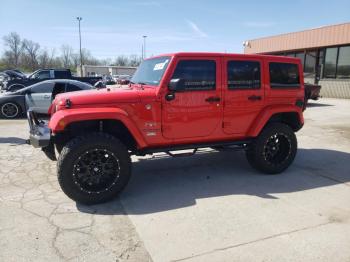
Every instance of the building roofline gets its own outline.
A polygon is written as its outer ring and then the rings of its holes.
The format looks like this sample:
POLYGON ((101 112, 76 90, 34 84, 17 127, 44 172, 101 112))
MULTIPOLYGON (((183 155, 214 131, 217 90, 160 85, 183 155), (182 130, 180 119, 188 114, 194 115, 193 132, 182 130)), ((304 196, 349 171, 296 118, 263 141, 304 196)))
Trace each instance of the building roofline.
POLYGON ((246 40, 247 41, 253 41, 265 39, 277 37, 293 34, 300 33, 304 32, 317 30, 330 27, 345 25, 349 24, 350 26, 350 22, 344 22, 342 23, 329 25, 325 25, 313 28, 301 30, 300 31, 296 31, 285 33, 279 34, 257 38, 246 40))

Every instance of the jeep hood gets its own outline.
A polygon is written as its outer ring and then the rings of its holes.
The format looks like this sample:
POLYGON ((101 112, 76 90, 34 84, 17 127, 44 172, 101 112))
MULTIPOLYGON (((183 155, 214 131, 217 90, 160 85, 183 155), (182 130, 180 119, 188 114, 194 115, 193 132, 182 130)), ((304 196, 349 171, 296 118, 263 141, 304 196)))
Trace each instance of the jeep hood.
POLYGON ((94 106, 100 104, 106 105, 116 103, 135 103, 140 101, 139 95, 139 91, 136 89, 113 89, 106 88, 102 89, 99 89, 70 92, 57 95, 54 102, 61 104, 65 104, 66 100, 69 99, 73 108, 76 105, 85 105, 94 106))

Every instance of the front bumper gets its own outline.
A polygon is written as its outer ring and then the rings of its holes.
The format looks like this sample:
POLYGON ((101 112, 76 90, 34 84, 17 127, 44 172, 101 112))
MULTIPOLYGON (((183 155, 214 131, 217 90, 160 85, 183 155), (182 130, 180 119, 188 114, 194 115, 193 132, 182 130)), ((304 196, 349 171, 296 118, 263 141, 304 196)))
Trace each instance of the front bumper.
POLYGON ((32 110, 28 110, 27 112, 27 116, 30 129, 30 133, 28 143, 33 146, 37 148, 41 148, 42 150, 48 158, 52 160, 56 160, 53 139, 51 135, 51 131, 48 126, 47 122, 42 120, 39 120, 36 115, 32 110))
POLYGON ((36 115, 32 110, 28 110, 27 112, 27 116, 30 129, 30 132, 29 141, 31 145, 37 148, 40 147, 45 147, 49 145, 50 144, 51 136, 51 131, 48 127, 47 123, 45 121, 39 120, 38 119, 36 115))

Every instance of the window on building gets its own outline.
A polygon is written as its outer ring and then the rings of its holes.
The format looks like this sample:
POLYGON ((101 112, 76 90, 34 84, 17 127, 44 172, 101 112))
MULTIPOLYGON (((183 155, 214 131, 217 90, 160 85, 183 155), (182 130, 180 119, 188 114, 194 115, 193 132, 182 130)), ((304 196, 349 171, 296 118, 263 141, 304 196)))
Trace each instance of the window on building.
POLYGON ((316 61, 317 55, 316 51, 307 51, 305 55, 304 72, 305 73, 309 74, 313 74, 315 73, 316 61))
POLYGON ((284 88, 299 87, 300 83, 299 73, 297 64, 272 62, 269 64, 270 74, 270 84, 271 88, 284 88))
POLYGON ((295 54, 295 57, 300 59, 301 60, 301 64, 304 68, 305 54, 304 52, 299 52, 295 54))
POLYGON ((260 72, 260 63, 256 61, 229 61, 227 65, 228 85, 228 89, 255 89, 260 88, 261 77, 260 72))
POLYGON ((211 60, 182 60, 179 61, 173 74, 172 79, 180 79, 184 80, 185 90, 210 90, 215 89, 216 85, 216 65, 215 61, 211 60))
POLYGON ((335 78, 336 76, 336 68, 337 62, 338 48, 334 47, 335 48, 328 48, 327 47, 325 56, 324 73, 324 77, 329 78, 335 78))
POLYGON ((339 55, 337 69, 337 78, 350 78, 350 46, 339 47, 339 55))

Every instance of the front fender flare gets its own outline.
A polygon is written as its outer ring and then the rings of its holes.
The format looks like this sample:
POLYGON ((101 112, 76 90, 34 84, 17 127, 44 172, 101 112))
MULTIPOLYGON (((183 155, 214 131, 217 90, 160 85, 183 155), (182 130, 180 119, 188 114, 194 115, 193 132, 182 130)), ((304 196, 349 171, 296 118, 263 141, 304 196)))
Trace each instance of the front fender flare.
POLYGON ((84 121, 95 120, 114 120, 122 122, 130 132, 134 138, 137 143, 138 147, 142 148, 148 146, 139 130, 133 121, 129 117, 127 112, 119 108, 83 108, 81 109, 77 109, 61 110, 56 112, 52 115, 49 123, 49 127, 53 133, 56 133, 64 131, 65 127, 71 123, 84 121))

